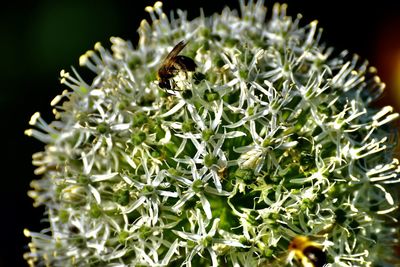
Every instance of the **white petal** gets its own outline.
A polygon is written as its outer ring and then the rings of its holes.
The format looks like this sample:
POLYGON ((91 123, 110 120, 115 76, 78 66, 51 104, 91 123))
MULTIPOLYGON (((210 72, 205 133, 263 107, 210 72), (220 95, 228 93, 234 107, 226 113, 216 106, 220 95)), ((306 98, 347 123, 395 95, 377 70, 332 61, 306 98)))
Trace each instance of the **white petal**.
POLYGON ((100 194, 93 186, 89 184, 89 189, 90 191, 93 195, 95 199, 98 204, 101 204, 101 199, 100 194))
POLYGON ((92 175, 90 178, 92 182, 97 182, 102 181, 109 180, 113 178, 117 175, 118 175, 118 172, 111 172, 113 173, 104 174, 92 175))

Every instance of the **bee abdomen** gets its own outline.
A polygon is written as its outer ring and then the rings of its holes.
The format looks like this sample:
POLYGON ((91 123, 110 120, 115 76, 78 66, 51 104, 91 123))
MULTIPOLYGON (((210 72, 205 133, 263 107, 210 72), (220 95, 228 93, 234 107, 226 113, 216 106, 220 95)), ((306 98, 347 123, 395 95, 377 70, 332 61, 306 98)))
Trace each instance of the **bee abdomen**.
POLYGON ((304 247, 303 253, 306 258, 312 263, 314 267, 322 267, 327 264, 327 260, 326 255, 320 248, 313 246, 309 246, 305 248, 304 247))
POLYGON ((175 64, 173 64, 182 70, 187 71, 195 71, 195 70, 197 66, 193 59, 190 58, 186 56, 181 55, 177 55, 175 59, 175 64))

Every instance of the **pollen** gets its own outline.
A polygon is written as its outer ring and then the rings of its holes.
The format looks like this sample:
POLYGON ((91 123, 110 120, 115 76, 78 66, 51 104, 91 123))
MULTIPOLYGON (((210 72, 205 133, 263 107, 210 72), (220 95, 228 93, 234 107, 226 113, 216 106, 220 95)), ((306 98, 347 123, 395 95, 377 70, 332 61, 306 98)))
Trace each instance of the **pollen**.
POLYGON ((37 121, 40 117, 40 112, 35 112, 31 117, 29 121, 29 125, 35 125, 37 121))

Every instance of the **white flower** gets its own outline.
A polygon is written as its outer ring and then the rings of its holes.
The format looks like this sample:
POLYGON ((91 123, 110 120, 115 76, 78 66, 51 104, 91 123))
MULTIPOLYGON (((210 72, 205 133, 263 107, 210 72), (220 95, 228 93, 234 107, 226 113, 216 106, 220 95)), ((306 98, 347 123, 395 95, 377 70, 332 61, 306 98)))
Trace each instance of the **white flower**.
POLYGON ((140 38, 137 46, 116 36, 111 38, 111 52, 98 43, 80 58, 79 63, 94 72, 96 76, 91 83, 85 82, 73 68, 71 73, 60 71, 61 83, 68 88, 50 102, 56 120, 47 124, 37 111, 30 119, 26 134, 46 143, 44 151, 32 155, 36 174, 43 177, 31 183, 33 190, 28 193, 34 200, 34 206, 45 205, 50 226, 39 233, 23 231, 32 240, 25 257, 30 265, 50 266, 279 266, 299 260, 298 253, 288 253, 288 242, 298 234, 317 239, 327 256, 329 266, 363 266, 382 265, 394 256, 388 246, 393 245, 395 228, 389 223, 398 204, 390 185, 399 183, 400 165, 393 152, 395 136, 389 124, 399 116, 391 106, 376 110, 370 105, 382 92, 384 85, 376 75, 376 71, 356 56, 348 58, 347 51, 339 54, 321 44, 321 34, 316 21, 306 24, 286 14, 286 5, 275 4, 269 17, 262 1, 240 1, 240 14, 227 8, 220 14, 188 20, 186 12, 179 11, 169 18, 163 11, 161 1, 147 8, 151 22, 143 20, 138 30, 140 38), (159 87, 158 70, 171 49, 182 40, 188 43, 172 61, 171 89, 165 90, 159 87), (195 71, 186 71, 184 66, 189 57, 197 64, 195 71))

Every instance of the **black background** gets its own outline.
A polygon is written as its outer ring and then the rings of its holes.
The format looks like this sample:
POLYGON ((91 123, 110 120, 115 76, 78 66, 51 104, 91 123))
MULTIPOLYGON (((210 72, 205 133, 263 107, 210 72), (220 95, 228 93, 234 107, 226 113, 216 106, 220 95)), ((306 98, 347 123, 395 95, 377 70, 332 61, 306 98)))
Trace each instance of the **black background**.
MULTIPOLYGON (((153 5, 154 1, 102 0, 92 1, 64 0, 54 1, 48 0, 18 1, 2 4, 0 18, 1 39, 0 46, 0 79, 1 139, 2 147, 0 171, 0 203, 1 207, 0 250, 0 266, 27 266, 21 256, 27 249, 28 239, 24 237, 22 232, 25 227, 37 231, 43 228, 41 222, 43 208, 32 208, 32 201, 27 195, 30 181, 36 178, 31 163, 31 154, 44 148, 39 141, 24 136, 23 131, 29 127, 28 122, 33 112, 40 111, 47 121, 52 121, 50 101, 65 88, 59 84, 59 73, 61 69, 70 70, 72 65, 90 79, 88 72, 80 68, 78 62, 79 56, 91 48, 99 40, 105 47, 109 47, 109 37, 116 36, 131 40, 135 45, 138 37, 136 30, 142 18, 149 19, 143 7, 153 5)), ((378 105, 389 104, 397 106, 395 94, 396 89, 394 67, 397 63, 400 67, 400 1, 395 0, 365 1, 351 1, 289 0, 288 14, 294 16, 298 13, 303 13, 303 25, 317 18, 320 27, 324 28, 323 40, 338 51, 346 49, 367 59, 377 68, 381 77, 388 85, 387 91, 378 105)), ((197 17, 201 6, 207 15, 219 12, 226 4, 233 8, 238 8, 238 1, 189 1, 164 0, 164 9, 167 11, 178 8, 189 11, 189 18, 197 17)), ((268 0, 266 4, 271 9, 273 2, 268 0)))

